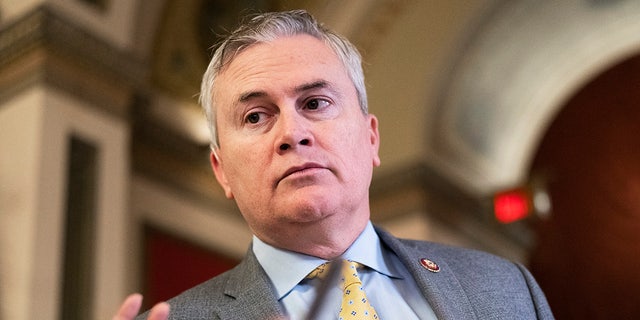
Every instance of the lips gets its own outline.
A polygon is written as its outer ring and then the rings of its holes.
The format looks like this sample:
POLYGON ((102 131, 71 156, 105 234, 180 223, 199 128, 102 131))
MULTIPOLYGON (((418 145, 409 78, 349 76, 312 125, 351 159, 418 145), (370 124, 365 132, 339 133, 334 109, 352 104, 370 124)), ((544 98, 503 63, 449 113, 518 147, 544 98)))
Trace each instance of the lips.
POLYGON ((319 164, 315 163, 305 163, 304 165, 292 167, 285 171, 283 175, 278 180, 276 184, 288 177, 292 175, 306 170, 313 169, 326 169, 325 167, 319 164))

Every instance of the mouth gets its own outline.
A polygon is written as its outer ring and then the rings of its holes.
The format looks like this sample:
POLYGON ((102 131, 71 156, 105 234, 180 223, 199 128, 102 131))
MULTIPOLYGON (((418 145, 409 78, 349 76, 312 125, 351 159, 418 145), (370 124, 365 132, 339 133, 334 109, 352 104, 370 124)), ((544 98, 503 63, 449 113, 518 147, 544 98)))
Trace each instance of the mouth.
POLYGON ((283 180, 291 176, 302 174, 309 171, 316 169, 327 169, 327 168, 316 163, 305 163, 304 165, 292 167, 285 171, 283 175, 277 180, 276 185, 277 185, 283 180))

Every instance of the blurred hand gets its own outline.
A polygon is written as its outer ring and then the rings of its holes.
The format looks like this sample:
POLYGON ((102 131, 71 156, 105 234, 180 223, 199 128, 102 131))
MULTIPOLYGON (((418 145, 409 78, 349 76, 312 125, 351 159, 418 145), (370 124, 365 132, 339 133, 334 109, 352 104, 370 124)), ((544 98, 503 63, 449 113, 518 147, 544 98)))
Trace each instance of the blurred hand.
MULTIPOLYGON (((137 315, 139 313, 142 302, 142 295, 135 293, 137 294, 132 294, 127 297, 122 304, 117 313, 111 320, 133 320, 137 315)), ((164 302, 160 302, 151 309, 147 320, 167 320, 169 313, 169 305, 164 302)))

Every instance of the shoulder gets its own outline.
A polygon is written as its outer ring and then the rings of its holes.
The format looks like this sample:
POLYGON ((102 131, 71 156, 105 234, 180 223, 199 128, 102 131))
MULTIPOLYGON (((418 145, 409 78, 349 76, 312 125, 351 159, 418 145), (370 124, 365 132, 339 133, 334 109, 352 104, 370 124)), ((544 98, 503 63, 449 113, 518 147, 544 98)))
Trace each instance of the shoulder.
MULTIPOLYGON (((542 319, 553 319, 552 315, 544 294, 529 271, 522 265, 486 252, 431 242, 396 238, 382 230, 376 230, 382 242, 394 252, 413 276, 421 288, 429 292, 434 286, 440 288, 438 292, 447 292, 448 299, 457 292, 464 292, 460 301, 468 301, 471 306, 486 306, 485 311, 490 313, 516 315, 524 312, 535 315, 542 319), (439 272, 435 273, 427 271, 421 264, 421 259, 429 259, 440 267, 439 272)), ((438 301, 437 294, 431 298, 438 301)))
MULTIPOLYGON (((544 294, 529 271, 522 265, 486 252, 470 249, 423 241, 399 239, 382 230, 376 229, 381 240, 389 249, 395 253, 412 275, 428 300, 436 304, 446 305, 455 299, 458 307, 465 305, 472 306, 472 312, 482 318, 504 315, 504 318, 525 317, 524 314, 541 319, 554 319, 544 294), (429 259, 440 267, 438 273, 431 272, 421 265, 422 259, 429 259)), ((455 308, 448 311, 455 313, 455 308)))

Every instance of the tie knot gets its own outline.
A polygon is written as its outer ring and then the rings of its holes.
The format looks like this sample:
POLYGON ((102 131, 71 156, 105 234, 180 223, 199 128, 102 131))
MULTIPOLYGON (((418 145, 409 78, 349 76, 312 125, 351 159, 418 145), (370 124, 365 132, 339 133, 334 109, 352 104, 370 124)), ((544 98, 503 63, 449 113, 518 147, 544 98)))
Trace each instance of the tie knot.
POLYGON ((334 276, 338 276, 337 271, 340 271, 342 278, 340 284, 343 294, 340 312, 339 319, 379 319, 375 310, 370 304, 362 287, 362 283, 356 270, 364 265, 353 261, 346 260, 342 260, 337 263, 332 265, 330 262, 324 263, 317 267, 307 275, 306 279, 318 278, 322 279, 328 276, 332 280, 334 276), (332 269, 339 267, 339 270, 332 269))
MULTIPOLYGON (((347 278, 351 276, 355 273, 356 278, 357 276, 357 269, 363 267, 363 265, 357 262, 348 260, 341 260, 341 263, 338 263, 342 266, 341 273, 343 278, 347 278)), ((306 279, 311 279, 316 278, 323 279, 328 273, 329 269, 331 266, 331 262, 327 262, 322 264, 317 267, 306 276, 306 279)))
POLYGON ((347 262, 342 264, 342 270, 343 285, 343 289, 351 285, 357 284, 361 285, 362 283, 357 271, 358 267, 362 267, 362 264, 352 261, 345 261, 347 262))
POLYGON ((358 267, 363 266, 356 262, 348 261, 342 264, 342 274, 343 280, 342 284, 343 294, 341 309, 339 315, 339 319, 356 319, 360 320, 369 319, 379 319, 374 308, 370 303, 366 295, 360 278, 357 271, 358 267))
POLYGON ((322 264, 317 267, 306 276, 306 279, 312 279, 316 278, 323 279, 326 275, 328 271, 330 263, 328 262, 322 264))

